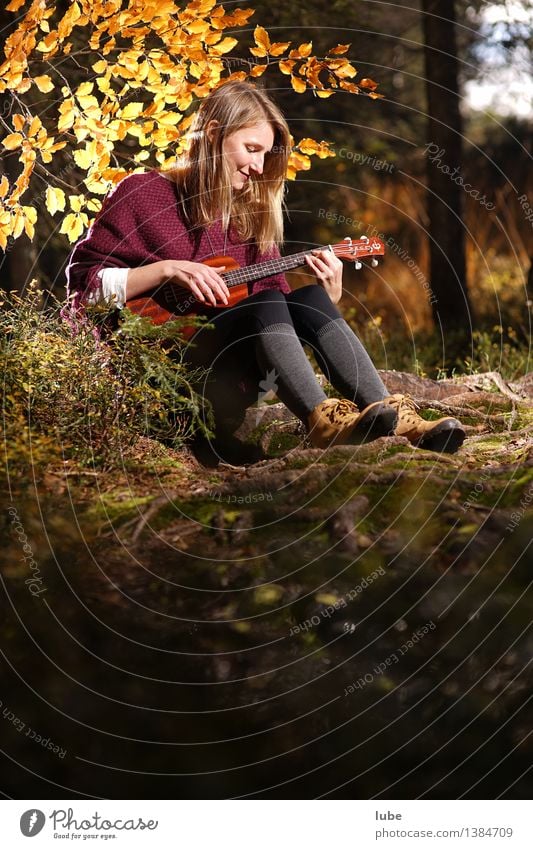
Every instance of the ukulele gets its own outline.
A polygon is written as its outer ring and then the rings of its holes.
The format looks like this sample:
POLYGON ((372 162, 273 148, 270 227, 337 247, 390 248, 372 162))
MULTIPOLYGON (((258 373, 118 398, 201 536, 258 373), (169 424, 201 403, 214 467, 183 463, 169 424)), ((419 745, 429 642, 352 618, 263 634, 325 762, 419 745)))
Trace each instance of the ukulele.
MULTIPOLYGON (((245 298, 249 296, 248 283, 303 266, 307 255, 315 249, 310 249, 305 251, 242 267, 230 256, 217 256, 205 260, 204 264, 215 268, 226 266, 221 274, 230 292, 229 304, 218 302, 216 306, 200 302, 188 289, 167 281, 145 294, 126 301, 126 307, 136 314, 148 318, 153 324, 160 325, 174 319, 191 315, 202 315, 206 309, 225 309, 233 306, 245 298)), ((377 256, 383 256, 385 252, 384 242, 377 238, 364 236, 356 240, 346 237, 342 242, 321 248, 330 250, 341 259, 354 261, 356 269, 362 268, 361 258, 372 257, 372 266, 378 266, 377 256)), ((195 333, 196 327, 185 327, 182 332, 185 338, 189 338, 195 333)))

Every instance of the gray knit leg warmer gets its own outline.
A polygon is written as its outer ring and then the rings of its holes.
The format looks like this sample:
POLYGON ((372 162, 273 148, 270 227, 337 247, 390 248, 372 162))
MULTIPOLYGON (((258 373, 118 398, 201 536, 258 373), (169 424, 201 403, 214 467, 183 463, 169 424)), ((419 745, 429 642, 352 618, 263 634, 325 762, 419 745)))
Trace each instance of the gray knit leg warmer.
POLYGON ((326 323, 317 333, 316 342, 318 352, 323 357, 326 376, 335 388, 345 397, 354 401, 360 409, 389 395, 387 390, 369 356, 360 341, 344 319, 340 318, 326 323))
POLYGON ((292 325, 285 323, 279 323, 263 328, 258 335, 256 345, 256 353, 258 365, 265 376, 264 389, 272 389, 281 401, 298 417, 307 425, 307 418, 317 405, 327 398, 317 380, 316 376, 299 339, 292 325))

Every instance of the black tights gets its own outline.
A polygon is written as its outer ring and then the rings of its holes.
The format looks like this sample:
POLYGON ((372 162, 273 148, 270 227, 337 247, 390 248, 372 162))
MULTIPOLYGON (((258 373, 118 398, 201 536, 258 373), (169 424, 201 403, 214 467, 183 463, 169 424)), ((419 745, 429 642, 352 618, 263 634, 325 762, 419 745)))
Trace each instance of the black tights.
POLYGON ((208 309, 204 312, 215 328, 199 330, 185 355, 186 363, 210 369, 207 379, 197 390, 211 402, 218 431, 234 431, 242 421, 246 408, 256 401, 271 387, 291 411, 305 422, 307 415, 325 396, 309 367, 303 345, 310 345, 320 368, 338 392, 363 407, 386 396, 387 392, 364 348, 321 286, 313 284, 286 295, 277 290, 264 290, 243 300, 233 307, 219 310, 208 309), (301 343, 288 348, 294 330, 301 343), (296 392, 293 377, 301 375, 296 392), (272 330, 277 336, 268 335, 272 330))

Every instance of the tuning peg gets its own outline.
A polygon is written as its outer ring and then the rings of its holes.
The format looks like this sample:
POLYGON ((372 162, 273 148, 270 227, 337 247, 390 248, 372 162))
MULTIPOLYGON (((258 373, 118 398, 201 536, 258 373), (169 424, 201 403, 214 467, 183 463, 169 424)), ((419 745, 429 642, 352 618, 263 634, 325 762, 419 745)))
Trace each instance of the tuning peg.
POLYGON ((378 260, 375 258, 374 257, 371 261, 371 266, 373 267, 377 267, 379 264, 378 260))
POLYGON ((355 268, 356 270, 360 270, 362 267, 362 263, 358 260, 356 261, 355 262, 355 268))

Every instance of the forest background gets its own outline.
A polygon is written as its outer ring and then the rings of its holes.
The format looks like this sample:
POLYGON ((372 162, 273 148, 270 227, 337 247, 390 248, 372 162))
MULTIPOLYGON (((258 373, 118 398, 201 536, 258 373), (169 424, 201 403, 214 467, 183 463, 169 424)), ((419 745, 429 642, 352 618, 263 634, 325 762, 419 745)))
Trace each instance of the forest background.
MULTIPOLYGON (((296 148, 294 164, 298 179, 288 182, 286 252, 364 234, 383 234, 389 241, 385 264, 377 270, 347 268, 343 311, 362 335, 381 366, 416 370, 426 366, 433 373, 471 365, 526 372, 530 333, 532 273, 531 156, 532 152, 531 89, 527 79, 532 67, 531 3, 527 2, 427 2, 404 4, 312 0, 288 6, 257 1, 245 5, 254 15, 241 14, 236 3, 224 4, 229 16, 217 52, 218 76, 249 73, 270 91, 287 115, 296 144, 305 138, 328 144, 296 148), (304 61, 311 55, 321 60, 337 45, 348 45, 336 55, 329 54, 329 69, 319 78, 334 95, 317 97, 304 61), (488 109, 476 109, 465 93, 487 90, 492 76, 498 98, 488 109), (269 31, 274 48, 259 35, 263 26, 269 31), (288 53, 303 46, 296 63, 288 53)), ((3 288, 22 291, 34 277, 42 287, 64 298, 65 264, 72 242, 84 232, 108 187, 131 169, 167 163, 187 121, 165 115, 167 149, 146 142, 141 128, 149 112, 138 112, 153 96, 142 88, 141 60, 131 59, 132 32, 113 36, 113 48, 93 41, 87 50, 88 25, 81 26, 81 6, 60 1, 49 8, 63 20, 63 41, 52 43, 45 18, 39 46, 32 53, 34 85, 3 94, 0 111, 3 179, 0 184, 5 250, 1 263, 3 288), (132 128, 103 159, 85 134, 72 133, 73 119, 63 102, 57 138, 36 142, 69 92, 77 92, 76 107, 89 118, 107 92, 101 83, 107 58, 126 56, 119 75, 122 113, 132 128), (18 180, 24 190, 10 206, 11 188, 18 180), (114 172, 97 186, 96 168, 114 172), (31 149, 37 152, 37 163, 24 159, 31 149)), ((15 0, 0 13, 3 34, 11 33, 29 6, 15 0)), ((203 96, 215 80, 201 77, 191 97, 176 100, 185 116, 194 111, 194 96, 203 96)), ((216 4, 197 2, 195 14, 216 4)), ((13 69, 12 55, 4 65, 13 69)), ((303 276, 292 275, 297 286, 303 276)))

